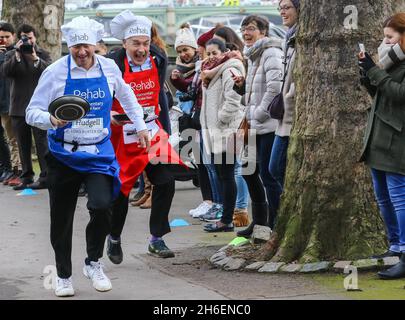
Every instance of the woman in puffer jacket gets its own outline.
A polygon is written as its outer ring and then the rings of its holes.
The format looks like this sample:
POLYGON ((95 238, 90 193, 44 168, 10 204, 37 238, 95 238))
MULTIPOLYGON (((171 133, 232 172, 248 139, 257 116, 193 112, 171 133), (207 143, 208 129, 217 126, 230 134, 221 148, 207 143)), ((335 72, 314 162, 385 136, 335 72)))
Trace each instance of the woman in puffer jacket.
POLYGON ((243 20, 241 29, 243 40, 245 44, 244 55, 248 60, 248 72, 246 80, 234 76, 235 90, 244 95, 245 103, 247 107, 246 116, 256 142, 256 151, 248 145, 247 162, 257 162, 256 168, 253 174, 243 176, 247 182, 252 202, 252 223, 245 229, 238 232, 238 236, 250 237, 255 224, 262 225, 268 225, 273 228, 276 208, 278 207, 279 195, 281 191, 280 187, 268 171, 268 167, 276 129, 278 124, 277 120, 271 118, 267 109, 274 97, 280 93, 283 79, 282 48, 282 39, 268 36, 269 23, 265 18, 251 14, 243 20))
POLYGON ((233 90, 234 82, 231 75, 240 76, 244 76, 245 72, 243 64, 240 60, 225 54, 227 50, 224 42, 218 39, 212 39, 206 43, 206 48, 208 59, 203 63, 202 68, 201 76, 203 83, 203 100, 200 117, 204 147, 206 152, 210 154, 221 184, 223 203, 223 211, 221 219, 215 223, 205 225, 204 230, 208 232, 233 231, 235 226, 232 223, 237 191, 234 174, 235 166, 235 152, 232 146, 234 136, 243 118, 243 107, 241 103, 241 96, 233 90))
MULTIPOLYGON (((295 64, 296 50, 295 40, 297 31, 300 5, 300 0, 281 0, 279 3, 279 10, 283 21, 283 25, 288 28, 284 44, 284 59, 285 75, 283 91, 284 111, 283 119, 279 120, 269 165, 269 171, 272 176, 277 182, 280 188, 279 190, 282 191, 284 187, 284 182, 287 160, 287 154, 289 142, 289 138, 292 128, 293 120, 295 116, 295 85, 293 77, 295 64)), ((276 215, 279 207, 275 207, 275 213, 276 215)), ((280 199, 281 192, 277 195, 280 199)), ((275 202, 280 203, 279 200, 275 202)))

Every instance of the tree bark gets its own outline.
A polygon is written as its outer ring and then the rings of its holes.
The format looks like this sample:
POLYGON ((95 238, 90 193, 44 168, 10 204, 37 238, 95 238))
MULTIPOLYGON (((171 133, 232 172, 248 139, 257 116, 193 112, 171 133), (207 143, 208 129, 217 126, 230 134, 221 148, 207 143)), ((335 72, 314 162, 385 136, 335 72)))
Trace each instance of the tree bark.
POLYGON ((297 261, 304 262, 339 259, 356 259, 370 256, 373 252, 385 250, 387 246, 384 228, 374 196, 369 168, 358 162, 366 123, 367 109, 370 105, 371 100, 365 90, 361 88, 359 81, 359 70, 357 64, 358 42, 364 43, 367 51, 373 54, 376 62, 376 51, 383 37, 382 22, 394 12, 399 12, 405 5, 405 0, 390 1, 350 0, 333 1, 315 0, 301 0, 301 9, 299 26, 297 60, 294 74, 297 91, 296 102, 296 116, 290 142, 284 191, 276 228, 276 233, 270 253, 274 261, 297 261), (358 10, 358 30, 349 30, 344 27, 344 22, 348 14, 344 12, 344 7, 354 4, 358 10))
POLYGON ((37 44, 44 49, 50 52, 53 62, 61 56, 61 49, 62 49, 60 28, 63 22, 64 10, 64 0, 3 0, 2 19, 12 24, 16 29, 23 24, 28 24, 36 28, 37 44))

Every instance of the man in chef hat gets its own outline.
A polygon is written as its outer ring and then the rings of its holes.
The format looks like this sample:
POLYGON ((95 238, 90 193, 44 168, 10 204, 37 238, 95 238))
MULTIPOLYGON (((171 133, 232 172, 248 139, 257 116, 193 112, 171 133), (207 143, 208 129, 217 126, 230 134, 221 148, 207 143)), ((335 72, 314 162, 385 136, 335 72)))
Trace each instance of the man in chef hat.
POLYGON ((112 286, 99 260, 103 254, 105 238, 110 229, 109 218, 112 201, 118 194, 120 187, 119 168, 110 138, 111 132, 110 126, 113 92, 135 127, 141 148, 149 148, 149 135, 143 117, 143 112, 130 87, 124 82, 114 61, 95 54, 96 43, 100 40, 103 34, 103 25, 87 17, 78 17, 62 26, 62 33, 67 42, 70 54, 60 59, 47 68, 42 75, 26 112, 26 120, 28 124, 48 131, 48 137, 50 154, 47 159, 49 167, 48 177, 51 217, 51 242, 55 252, 57 273, 55 295, 60 296, 73 296, 71 250, 73 219, 80 185, 84 183, 88 193, 87 207, 90 215, 90 220, 86 228, 87 257, 82 271, 86 277, 92 280, 93 287, 98 291, 110 291, 112 286), (85 117, 77 121, 69 122, 58 119, 48 112, 48 106, 55 99, 65 95, 76 95, 84 98, 90 103, 90 110, 85 117))
MULTIPOLYGON (((139 149, 135 140, 131 139, 128 125, 121 126, 117 125, 113 131, 113 141, 118 161, 121 167, 120 176, 122 183, 121 193, 113 205, 112 227, 107 246, 107 254, 113 263, 118 264, 122 262, 123 256, 121 245, 121 236, 128 209, 128 196, 140 174, 145 170, 147 175, 153 186, 150 222, 150 230, 151 236, 148 248, 149 253, 162 258, 174 257, 174 253, 167 247, 162 237, 170 231, 168 217, 175 190, 175 183, 169 163, 181 163, 177 154, 168 143, 168 129, 161 120, 161 112, 168 112, 167 98, 164 92, 164 80, 166 75, 167 59, 165 53, 151 42, 151 31, 152 23, 147 17, 134 15, 131 11, 127 10, 115 16, 111 23, 111 32, 114 37, 123 41, 123 48, 111 56, 120 68, 124 81, 130 85, 143 108, 148 127, 152 135, 151 150, 159 150, 160 155, 164 154, 168 155, 166 161, 155 164, 149 162, 156 157, 151 151, 147 153, 139 149), (148 119, 157 119, 148 122, 148 119)), ((117 102, 112 109, 121 114, 121 108, 117 102)))

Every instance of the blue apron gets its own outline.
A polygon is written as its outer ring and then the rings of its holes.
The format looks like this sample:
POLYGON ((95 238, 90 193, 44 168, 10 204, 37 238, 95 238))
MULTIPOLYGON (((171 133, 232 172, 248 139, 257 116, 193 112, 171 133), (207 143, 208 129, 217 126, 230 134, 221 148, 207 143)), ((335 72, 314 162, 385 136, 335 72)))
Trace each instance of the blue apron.
POLYGON ((72 56, 68 55, 68 72, 64 94, 71 94, 80 96, 86 99, 89 103, 91 107, 89 113, 84 117, 77 121, 71 122, 63 128, 52 129, 48 130, 49 149, 55 158, 67 166, 77 171, 85 173, 98 173, 108 175, 114 177, 113 191, 114 189, 114 198, 118 195, 121 184, 119 178, 119 167, 110 138, 111 134, 110 125, 110 113, 112 105, 112 99, 107 80, 100 65, 101 76, 97 78, 90 78, 72 79, 70 69, 72 56))

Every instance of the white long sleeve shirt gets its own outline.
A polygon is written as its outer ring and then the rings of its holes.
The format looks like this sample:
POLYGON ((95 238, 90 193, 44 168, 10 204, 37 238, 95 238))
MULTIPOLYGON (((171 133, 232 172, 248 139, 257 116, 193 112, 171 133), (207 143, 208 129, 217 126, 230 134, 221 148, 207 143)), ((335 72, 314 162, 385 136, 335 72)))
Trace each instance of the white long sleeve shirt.
MULTIPOLYGON (((37 86, 26 110, 26 121, 29 125, 37 127, 44 130, 51 129, 55 129, 50 120, 50 114, 48 111, 49 104, 55 99, 63 95, 68 74, 68 56, 65 56, 55 62, 45 69, 40 78, 37 86)), ((115 96, 132 122, 138 132, 147 129, 146 125, 143 119, 143 110, 136 98, 130 86, 123 81, 122 74, 115 62, 111 59, 106 58, 99 55, 95 55, 95 64, 88 70, 77 66, 73 58, 71 60, 71 79, 92 78, 100 77, 101 73, 99 65, 100 64, 107 80, 111 95, 115 92, 115 96)))

